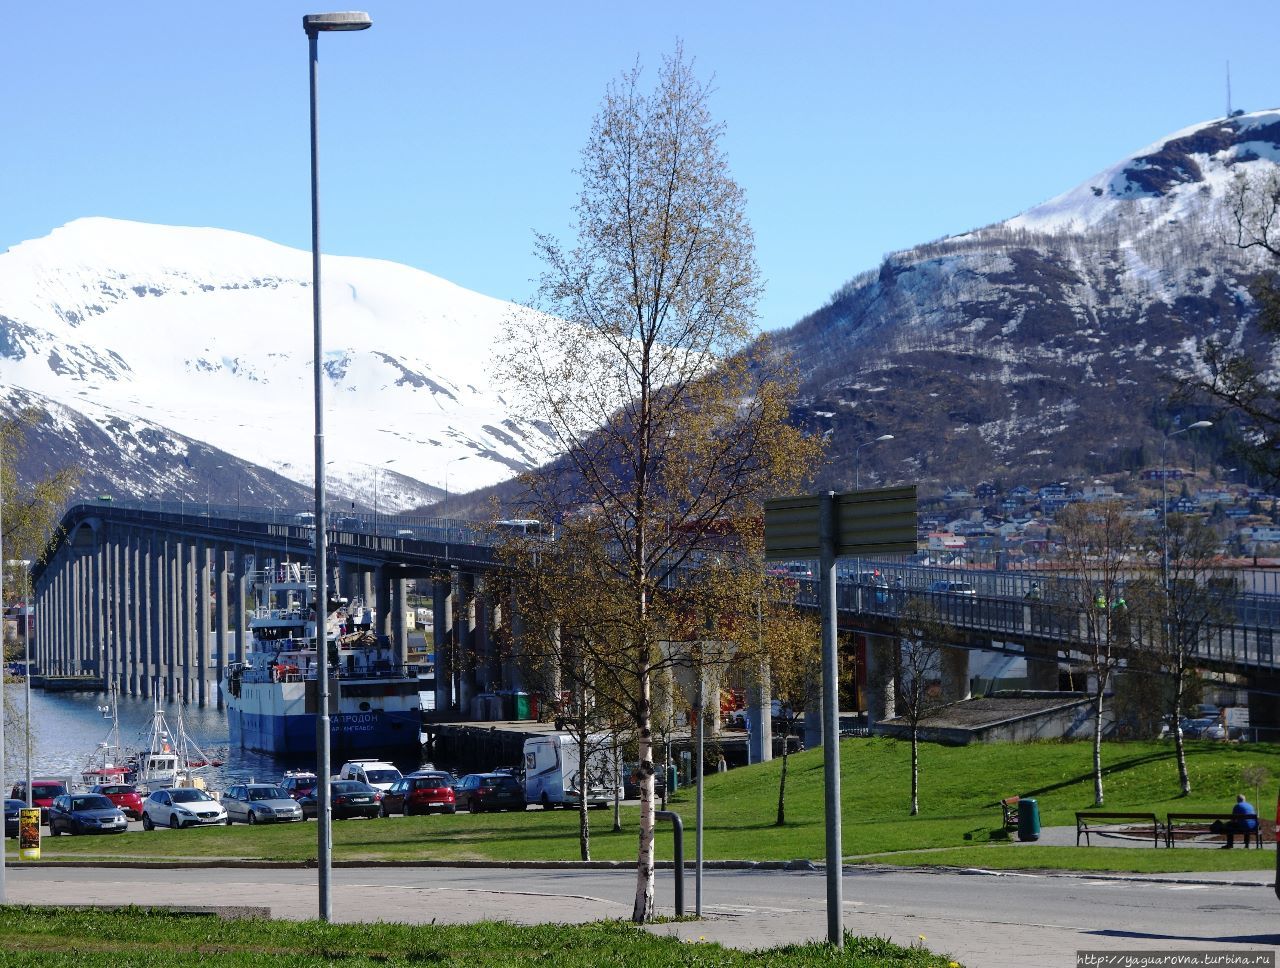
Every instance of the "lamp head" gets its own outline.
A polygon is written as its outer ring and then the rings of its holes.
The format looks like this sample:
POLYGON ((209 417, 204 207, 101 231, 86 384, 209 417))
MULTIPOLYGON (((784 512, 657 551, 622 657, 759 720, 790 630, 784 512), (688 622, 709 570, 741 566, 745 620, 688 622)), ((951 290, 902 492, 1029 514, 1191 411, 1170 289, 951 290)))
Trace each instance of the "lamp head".
POLYGON ((1213 426, 1213 421, 1201 420, 1189 425, 1186 429, 1190 430, 1197 429, 1205 429, 1213 426))
POLYGON ((894 439, 894 435, 890 434, 884 434, 877 438, 876 437, 876 442, 880 442, 892 440, 894 439))
POLYGON ((309 36, 324 31, 351 31, 367 29, 372 25, 371 17, 367 13, 358 11, 350 11, 303 15, 303 28, 309 36))

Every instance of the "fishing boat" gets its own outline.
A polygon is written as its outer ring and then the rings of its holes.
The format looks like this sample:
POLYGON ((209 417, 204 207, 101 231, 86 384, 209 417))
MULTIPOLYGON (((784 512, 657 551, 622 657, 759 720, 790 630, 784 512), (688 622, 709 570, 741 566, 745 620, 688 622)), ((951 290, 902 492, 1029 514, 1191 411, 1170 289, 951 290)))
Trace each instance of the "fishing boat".
POLYGON ((87 757, 72 781, 76 789, 87 791, 100 784, 118 784, 132 782, 132 768, 128 763, 129 755, 121 744, 119 722, 117 710, 117 691, 113 684, 109 692, 107 703, 97 707, 98 711, 111 725, 107 735, 87 757))
POLYGON ((250 639, 244 662, 230 663, 221 683, 232 743, 247 749, 279 755, 307 756, 316 754, 316 719, 319 690, 316 644, 321 637, 326 642, 329 676, 330 744, 338 757, 371 752, 417 751, 418 747, 419 684, 416 672, 399 661, 388 640, 373 631, 373 613, 359 600, 331 599, 317 618, 315 569, 306 563, 268 561, 265 568, 253 570, 248 578, 256 601, 249 619, 250 639))
POLYGON ((204 783, 199 774, 209 767, 222 765, 222 761, 206 754, 187 733, 180 705, 176 714, 176 725, 171 727, 158 697, 155 702, 149 736, 142 749, 127 761, 133 770, 134 782, 151 789, 175 786, 190 786, 203 787, 204 783))

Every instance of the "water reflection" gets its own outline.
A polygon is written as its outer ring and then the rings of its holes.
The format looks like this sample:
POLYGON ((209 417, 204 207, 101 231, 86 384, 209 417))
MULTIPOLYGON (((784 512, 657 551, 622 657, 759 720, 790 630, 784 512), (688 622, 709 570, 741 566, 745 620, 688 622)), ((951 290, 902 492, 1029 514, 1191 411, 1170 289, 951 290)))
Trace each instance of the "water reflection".
MULTIPOLYGON (((32 776, 75 777, 101 744, 108 739, 112 722, 97 709, 108 701, 104 693, 47 693, 43 690, 32 689, 32 776)), ((213 706, 202 708, 194 704, 181 707, 187 733, 210 758, 224 761, 223 765, 200 772, 209 788, 219 791, 236 782, 277 780, 286 769, 315 769, 315 756, 296 758, 280 757, 229 747, 227 722, 224 712, 213 706)), ((120 696, 117 704, 121 744, 135 750, 149 741, 154 707, 152 699, 120 696)), ((7 736, 5 777, 9 784, 25 774, 25 744, 20 736, 7 736)), ((21 683, 5 683, 5 703, 19 710, 24 708, 24 692, 21 683)), ((176 729, 180 703, 161 703, 170 726, 176 729)), ((395 765, 406 773, 421 766, 416 757, 395 759, 395 765)), ((332 764, 335 774, 343 762, 341 751, 333 750, 332 764)))

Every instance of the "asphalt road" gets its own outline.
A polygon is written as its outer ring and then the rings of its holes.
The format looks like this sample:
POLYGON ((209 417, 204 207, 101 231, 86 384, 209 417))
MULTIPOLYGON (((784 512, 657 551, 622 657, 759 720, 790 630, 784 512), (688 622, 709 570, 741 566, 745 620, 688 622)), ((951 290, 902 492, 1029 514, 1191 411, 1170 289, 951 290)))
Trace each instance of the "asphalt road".
MULTIPOLYGON (((846 873, 844 924, 856 934, 885 936, 901 944, 921 943, 972 968, 1074 967, 1076 950, 1275 950, 1280 944, 1280 907, 1268 877, 1255 872, 1175 878, 1141 877, 1113 879, 1046 874, 943 873, 857 868, 846 873)), ((488 918, 522 922, 577 922, 630 916, 635 874, 624 870, 411 868, 377 866, 334 869, 334 916, 343 921, 465 922, 488 918)), ((42 867, 7 871, 10 903, 240 904, 268 906, 275 917, 304 919, 316 913, 316 871, 298 869, 140 869, 85 867, 42 867)), ((820 872, 708 871, 705 876, 704 921, 654 925, 654 931, 742 947, 769 946, 825 936, 825 879, 820 872)), ((663 913, 672 913, 672 872, 658 874, 658 904, 663 913)), ((687 906, 693 908, 692 873, 686 877, 687 906)))

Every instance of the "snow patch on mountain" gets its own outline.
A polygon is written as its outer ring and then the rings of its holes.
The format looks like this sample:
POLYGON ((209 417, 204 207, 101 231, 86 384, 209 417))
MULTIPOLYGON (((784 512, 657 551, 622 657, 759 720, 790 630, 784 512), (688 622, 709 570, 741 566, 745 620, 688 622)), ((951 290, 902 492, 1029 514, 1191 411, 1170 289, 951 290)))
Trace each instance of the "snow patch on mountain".
MULTIPOLYGON (((147 447, 137 430, 143 426, 206 445, 304 484, 313 474, 312 306, 310 253, 223 229, 161 226, 102 218, 84 218, 0 253, 0 377, 5 385, 74 411, 124 447, 147 447)), ((422 487, 402 489, 406 500, 421 501, 448 484, 457 493, 494 483, 552 456, 550 441, 536 426, 514 419, 486 378, 488 359, 502 319, 521 309, 406 266, 359 257, 322 257, 326 446, 336 490, 368 504, 364 488, 378 470, 422 487)))

